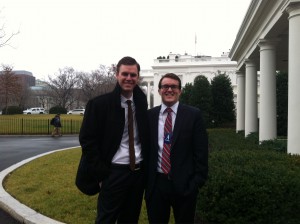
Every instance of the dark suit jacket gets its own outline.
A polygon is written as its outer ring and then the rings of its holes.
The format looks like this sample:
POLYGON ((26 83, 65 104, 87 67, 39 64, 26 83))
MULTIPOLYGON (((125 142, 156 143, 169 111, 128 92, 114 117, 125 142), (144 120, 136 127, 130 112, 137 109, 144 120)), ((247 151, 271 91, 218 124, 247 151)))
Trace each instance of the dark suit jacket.
MULTIPOLYGON (((170 177, 175 191, 178 195, 186 195, 196 190, 204 184, 207 178, 208 172, 208 141, 206 132, 200 110, 196 108, 179 103, 177 114, 173 131, 173 137, 171 145, 171 153, 170 157, 171 165, 170 177)), ((158 157, 158 151, 159 147, 158 142, 158 123, 161 106, 158 106, 148 111, 149 125, 150 123, 151 148, 149 156, 148 179, 146 194, 146 199, 150 197, 152 191, 155 186, 155 180, 157 171, 158 157)))
MULTIPOLYGON (((125 122, 125 109, 121 107, 121 101, 120 97, 121 93, 121 88, 118 83, 114 90, 107 94, 99 96, 89 101, 86 107, 85 113, 79 136, 79 140, 82 148, 82 155, 77 173, 76 182, 77 187, 85 194, 92 195, 99 192, 99 182, 100 182, 109 175, 111 162, 113 157, 118 150, 123 134, 125 122)), ((135 104, 135 113, 142 150, 142 154, 145 158, 144 154, 148 145, 148 138, 147 105, 147 100, 145 95, 137 85, 133 92, 133 100, 135 104)))

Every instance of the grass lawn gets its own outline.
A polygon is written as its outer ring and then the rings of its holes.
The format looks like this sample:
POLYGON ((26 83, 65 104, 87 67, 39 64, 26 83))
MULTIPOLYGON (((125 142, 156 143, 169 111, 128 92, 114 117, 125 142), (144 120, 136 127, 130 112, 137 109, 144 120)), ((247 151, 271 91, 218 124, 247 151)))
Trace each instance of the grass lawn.
MULTIPOLYGON (((2 115, 0 116, 0 120, 13 119, 21 119, 19 118, 28 119, 32 119, 34 120, 39 119, 37 120, 44 119, 50 119, 54 117, 56 115, 54 114, 35 114, 37 115, 29 114, 19 114, 15 115, 2 115)), ((69 120, 67 119, 82 120, 83 116, 81 115, 75 115, 61 114, 60 116, 62 120, 64 119, 69 120)))
MULTIPOLYGON (((246 213, 252 216, 253 208, 262 207, 255 216, 260 216, 261 219, 273 217, 273 210, 265 216, 266 206, 274 208, 274 196, 279 195, 279 200, 285 201, 286 196, 280 196, 286 194, 294 199, 299 196, 297 184, 298 172, 291 164, 286 152, 287 146, 286 140, 277 140, 259 143, 258 133, 251 134, 246 139, 243 133, 236 133, 234 129, 208 129, 210 157, 210 177, 208 183, 210 183, 205 191, 201 196, 205 206, 208 210, 202 210, 207 216, 210 215, 211 220, 216 220, 216 216, 226 219, 226 217, 230 218, 228 223, 251 223, 249 222, 230 222, 231 218, 243 219, 246 216, 242 213, 237 214, 235 210, 231 211, 232 207, 226 200, 236 200, 232 194, 231 186, 243 195, 248 191, 252 192, 253 196, 247 194, 247 198, 238 196, 237 202, 233 205, 250 210, 246 213), (269 201, 268 198, 253 200, 257 192, 253 185, 247 183, 257 183, 256 176, 259 175, 265 177, 265 172, 269 172, 268 178, 261 178, 263 181, 267 179, 266 184, 260 184, 257 190, 267 196, 273 189, 268 190, 269 183, 273 183, 279 190, 283 185, 277 181, 286 178, 291 182, 291 188, 287 191, 277 191, 283 194, 273 194, 269 201), (254 155, 266 155, 259 160, 255 159, 254 155), (222 204, 216 198, 221 198, 226 201, 222 204), (224 190, 226 185, 230 190, 229 194, 224 190), (270 159, 275 153, 278 160, 270 159), (233 180, 228 183, 228 173, 233 180), (243 168, 246 164, 250 165, 247 169, 243 168), (250 173, 251 175, 245 179, 244 176, 250 173), (245 200, 250 200, 245 204, 248 206, 244 206, 245 200), (244 157, 251 152, 250 157, 244 157), (240 185, 243 178, 244 184, 240 185), (246 190, 241 189, 242 185, 246 190), (238 174, 242 173, 242 178, 238 174)), ((4 181, 4 188, 21 202, 39 212, 47 216, 66 223, 78 224, 94 223, 96 212, 97 196, 90 197, 83 194, 77 189, 74 182, 78 164, 81 153, 81 148, 57 152, 37 159, 21 167, 10 174, 4 181)), ((142 209, 139 223, 148 223, 147 215, 144 203, 142 209)), ((287 208, 290 205, 296 211, 298 207, 292 206, 288 200, 287 208)), ((170 223, 174 223, 174 217, 171 215, 170 223)), ((293 157, 294 161, 299 161, 299 157, 293 157)), ((199 213, 196 218, 204 216, 199 213)), ((283 214, 289 214, 289 209, 283 214)), ((200 212, 201 205, 197 211, 200 212)), ((292 164, 300 164, 296 162, 292 164)))
MULTIPOLYGON (((50 120, 56 115, 53 114, 40 114, 36 115, 0 115, 0 134, 46 134, 46 135, 51 133, 53 128, 50 124, 50 120)), ((82 122, 83 116, 79 115, 73 115, 61 114, 61 122, 63 126, 62 131, 63 134, 75 134, 79 132, 82 122)))
MULTIPOLYGON (((62 222, 73 224, 83 224, 94 223, 96 215, 97 196, 87 196, 81 193, 75 186, 75 177, 81 153, 81 148, 57 152, 37 159, 27 164, 16 170, 5 179, 4 186, 7 192, 29 207, 47 216, 62 222)), ((144 201, 139 222, 140 223, 148 223, 148 221, 144 201)), ((174 223, 173 216, 170 223, 174 223)))

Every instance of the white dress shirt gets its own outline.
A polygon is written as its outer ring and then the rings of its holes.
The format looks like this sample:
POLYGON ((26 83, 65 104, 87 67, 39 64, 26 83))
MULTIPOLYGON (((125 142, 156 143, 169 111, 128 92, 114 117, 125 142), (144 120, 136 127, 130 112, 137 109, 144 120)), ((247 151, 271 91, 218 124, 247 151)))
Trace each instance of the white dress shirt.
POLYGON ((125 122, 123 134, 121 142, 118 150, 114 156, 112 160, 112 163, 119 164, 128 164, 130 163, 129 154, 129 144, 128 123, 128 107, 127 100, 131 100, 132 102, 133 118, 134 138, 134 144, 136 163, 137 164, 141 162, 143 158, 142 159, 141 148, 141 144, 139 140, 138 130, 137 125, 135 114, 135 105, 133 99, 133 95, 132 97, 128 99, 121 95, 121 107, 126 109, 125 110, 125 122))
MULTIPOLYGON (((162 169, 161 168, 161 164, 162 154, 164 139, 164 129, 165 121, 167 117, 167 112, 164 113, 165 109, 168 108, 165 104, 162 104, 161 107, 160 114, 159 112, 158 135, 158 141, 159 147, 158 156, 158 160, 157 171, 163 173, 162 169)), ((170 107, 172 110, 172 130, 173 132, 176 117, 178 108, 179 102, 177 102, 171 107, 170 107)))

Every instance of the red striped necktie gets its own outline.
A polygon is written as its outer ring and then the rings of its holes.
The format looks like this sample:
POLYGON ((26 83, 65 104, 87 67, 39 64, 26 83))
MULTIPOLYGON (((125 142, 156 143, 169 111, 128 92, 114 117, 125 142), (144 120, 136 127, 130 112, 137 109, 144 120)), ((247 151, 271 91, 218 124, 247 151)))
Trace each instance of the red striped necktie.
POLYGON ((171 168, 170 157, 170 152, 172 136, 172 109, 170 108, 166 108, 164 112, 168 112, 167 117, 165 121, 164 132, 164 139, 162 155, 161 168, 164 173, 167 174, 169 173, 171 168))

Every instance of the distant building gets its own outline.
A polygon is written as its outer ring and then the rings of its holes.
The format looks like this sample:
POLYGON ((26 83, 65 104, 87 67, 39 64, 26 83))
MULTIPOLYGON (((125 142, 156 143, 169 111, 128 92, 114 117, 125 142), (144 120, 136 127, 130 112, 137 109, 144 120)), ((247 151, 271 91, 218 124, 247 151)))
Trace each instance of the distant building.
POLYGON ((36 84, 36 80, 34 76, 33 77, 32 73, 24 70, 14 70, 16 71, 11 71, 18 77, 19 77, 21 85, 25 87, 29 87, 37 85, 36 84))
POLYGON ((47 82, 43 81, 39 79, 36 79, 36 83, 35 86, 44 87, 48 86, 47 85, 47 82))
MULTIPOLYGON (((237 87, 235 73, 237 65, 235 61, 231 61, 227 52, 223 52, 220 57, 214 57, 202 55, 193 56, 189 54, 175 54, 171 52, 167 57, 161 56, 154 60, 152 69, 148 70, 141 70, 141 84, 147 96, 148 103, 150 108, 161 104, 161 98, 158 93, 158 84, 160 79, 164 74, 172 72, 178 75, 182 82, 183 87, 188 83, 193 83, 195 78, 200 75, 205 75, 210 82, 217 74, 226 73, 231 80, 234 96, 234 101, 236 104, 236 85, 237 87)), ((47 86, 46 82, 40 80, 36 80, 32 73, 27 71, 13 71, 16 75, 20 77, 23 84, 30 88, 32 94, 25 106, 35 107, 40 106, 48 109, 54 105, 47 91, 47 86)))
MULTIPOLYGON (((33 77, 32 73, 24 70, 13 70, 12 73, 16 76, 17 76, 20 81, 20 83, 22 86, 23 87, 29 87, 34 86, 36 85, 36 81, 34 75, 33 77)), ((4 72, 0 71, 0 75, 4 72)))
MULTIPOLYGON (((36 83, 35 78, 32 74, 33 73, 23 70, 13 70, 12 72, 17 78, 17 79, 21 86, 21 92, 20 97, 14 97, 9 99, 9 106, 12 105, 23 105, 24 101, 28 95, 28 88, 35 86, 36 83)), ((5 107, 5 100, 6 100, 3 94, 1 95, 0 96, 0 108, 3 109, 1 108, 5 107)), ((0 75, 2 75, 4 71, 0 71, 0 75)))
POLYGON ((206 56, 202 55, 194 56, 187 54, 182 55, 178 54, 170 53, 167 57, 161 56, 154 60, 154 63, 151 70, 141 70, 142 83, 148 85, 149 92, 147 89, 148 101, 149 102, 151 91, 153 94, 153 106, 161 105, 161 98, 158 92, 158 84, 161 77, 165 74, 171 72, 176 74, 181 78, 183 88, 187 83, 193 83, 195 78, 200 75, 203 75, 207 77, 210 82, 214 77, 220 73, 226 73, 231 80, 232 85, 234 94, 234 101, 236 104, 236 77, 235 73, 236 69, 236 62, 231 60, 228 56, 228 53, 224 52, 220 57, 216 57, 206 56))

